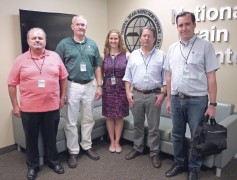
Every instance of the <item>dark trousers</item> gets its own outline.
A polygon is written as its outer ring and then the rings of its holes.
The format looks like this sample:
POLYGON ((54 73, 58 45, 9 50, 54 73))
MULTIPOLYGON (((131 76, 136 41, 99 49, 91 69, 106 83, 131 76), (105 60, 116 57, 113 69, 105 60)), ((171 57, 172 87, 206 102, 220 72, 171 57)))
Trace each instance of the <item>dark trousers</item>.
POLYGON ((55 111, 43 112, 21 112, 21 117, 24 130, 25 134, 26 144, 26 160, 28 167, 28 168, 32 168, 34 169, 39 167, 39 158, 38 143, 38 139, 40 128, 42 133, 42 134, 48 161, 51 165, 55 165, 59 163, 59 156, 57 151, 56 142, 56 138, 60 116, 59 110, 53 110, 55 111))

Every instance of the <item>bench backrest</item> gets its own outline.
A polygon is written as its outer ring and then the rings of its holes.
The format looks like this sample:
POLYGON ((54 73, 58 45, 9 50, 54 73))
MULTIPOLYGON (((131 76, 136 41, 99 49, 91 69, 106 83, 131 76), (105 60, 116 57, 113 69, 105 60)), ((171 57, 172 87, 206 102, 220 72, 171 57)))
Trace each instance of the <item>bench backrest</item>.
POLYGON ((97 100, 99 101, 94 101, 94 108, 99 107, 97 106, 102 106, 102 99, 97 100))
POLYGON ((166 104, 167 100, 165 99, 163 103, 161 108, 161 112, 160 115, 164 117, 171 118, 171 114, 166 111, 166 104))
POLYGON ((215 116, 216 122, 219 122, 226 118, 228 116, 234 113, 234 105, 229 103, 225 103, 217 102, 216 111, 216 118, 215 116))
MULTIPOLYGON (((216 118, 215 116, 216 122, 219 122, 226 118, 228 116, 234 113, 234 105, 229 103, 228 103, 217 102, 218 106, 217 104, 216 111, 216 118)), ((162 105, 161 112, 161 116, 171 118, 171 114, 169 114, 166 110, 166 100, 165 100, 162 105)))

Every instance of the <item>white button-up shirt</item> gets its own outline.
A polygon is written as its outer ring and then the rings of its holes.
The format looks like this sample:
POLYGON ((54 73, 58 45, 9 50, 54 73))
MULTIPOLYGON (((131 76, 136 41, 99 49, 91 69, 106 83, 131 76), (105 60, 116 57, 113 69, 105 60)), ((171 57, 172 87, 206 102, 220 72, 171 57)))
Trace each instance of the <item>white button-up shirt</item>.
POLYGON ((139 49, 132 52, 128 61, 127 68, 126 66, 125 76, 123 77, 123 81, 128 81, 134 87, 135 87, 140 90, 149 90, 166 85, 165 72, 163 68, 165 59, 165 53, 162 51, 155 48, 153 48, 146 57, 143 54, 142 49, 139 49), (148 79, 146 82, 144 79, 145 75, 146 77, 147 75, 148 79))

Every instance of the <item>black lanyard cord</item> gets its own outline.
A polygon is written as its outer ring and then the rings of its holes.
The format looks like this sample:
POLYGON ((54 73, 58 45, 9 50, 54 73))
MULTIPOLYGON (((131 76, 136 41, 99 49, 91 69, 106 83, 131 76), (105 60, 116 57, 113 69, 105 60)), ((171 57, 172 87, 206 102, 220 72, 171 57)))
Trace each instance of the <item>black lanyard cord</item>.
POLYGON ((44 56, 43 63, 42 62, 41 67, 39 67, 37 63, 36 64, 35 60, 32 59, 35 64, 39 70, 40 71, 40 75, 41 74, 44 63, 45 59, 45 58, 44 56))
POLYGON ((146 69, 146 73, 147 75, 147 71, 148 65, 155 50, 153 48, 153 51, 146 65, 144 57, 141 51, 140 52, 143 59, 144 64, 145 64, 146 69))
POLYGON ((113 66, 114 64, 113 69, 113 77, 117 76, 116 75, 116 68, 117 58, 118 54, 117 56, 111 55, 111 57, 113 61, 113 66))
POLYGON ((180 45, 180 51, 183 57, 186 61, 186 65, 187 63, 187 61, 189 57, 191 51, 197 38, 198 37, 196 37, 188 53, 187 57, 185 57, 181 49, 181 42, 180 45))

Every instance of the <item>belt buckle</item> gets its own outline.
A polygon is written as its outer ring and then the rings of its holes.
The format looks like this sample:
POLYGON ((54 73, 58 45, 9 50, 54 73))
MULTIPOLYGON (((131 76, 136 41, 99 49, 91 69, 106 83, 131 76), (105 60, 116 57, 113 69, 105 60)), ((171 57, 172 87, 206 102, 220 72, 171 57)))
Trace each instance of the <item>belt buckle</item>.
POLYGON ((181 92, 178 93, 179 97, 183 99, 184 98, 184 94, 181 92))

